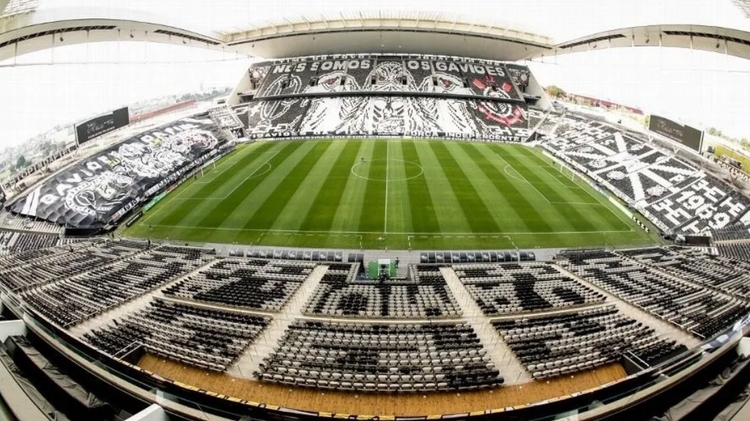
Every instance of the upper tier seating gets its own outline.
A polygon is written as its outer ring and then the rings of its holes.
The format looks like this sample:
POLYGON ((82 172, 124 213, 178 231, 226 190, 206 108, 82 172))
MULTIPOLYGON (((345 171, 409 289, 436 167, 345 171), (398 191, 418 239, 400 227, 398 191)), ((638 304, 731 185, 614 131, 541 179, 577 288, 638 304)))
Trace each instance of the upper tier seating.
POLYGON ((40 286, 97 268, 135 254, 144 250, 149 246, 147 242, 123 240, 111 241, 96 240, 86 241, 44 249, 33 250, 0 258, 0 286, 12 290, 21 290, 34 286, 40 286))
POLYGON ((604 301, 606 297, 575 280, 560 273, 551 264, 535 263, 478 264, 454 265, 457 276, 486 315, 493 315, 541 311, 571 306, 576 306, 604 301))
POLYGON ((558 261, 559 264, 588 281, 617 296, 702 338, 707 339, 727 328, 750 311, 750 306, 746 300, 740 299, 687 282, 668 277, 654 270, 636 263, 625 260, 621 257, 606 251, 567 253, 568 261, 558 261))
POLYGON ((706 285, 718 291, 728 293, 743 298, 750 299, 750 263, 730 259, 718 256, 713 256, 695 248, 671 247, 623 250, 617 253, 651 265, 657 268, 682 279, 706 285))
POLYGON ((274 261, 259 259, 243 259, 231 258, 219 260, 202 270, 179 281, 163 291, 164 295, 210 303, 244 308, 276 311, 280 310, 289 299, 308 277, 317 264, 312 262, 288 261, 274 261))
POLYGON ((665 357, 686 349, 684 345, 679 345, 674 341, 661 339, 655 336, 653 329, 623 315, 613 306, 604 306, 593 309, 555 314, 550 316, 528 317, 522 319, 494 321, 493 324, 508 345, 535 379, 554 377, 592 368, 618 360, 625 352, 631 352, 639 359, 649 364, 654 363, 665 357))
POLYGON ((301 386, 360 391, 420 391, 473 389, 501 384, 503 380, 483 348, 477 335, 468 324, 441 322, 425 324, 375 324, 337 323, 296 320, 285 333, 276 349, 260 366, 260 372, 254 374, 261 380, 301 386))
POLYGON ((437 266, 421 265, 412 265, 413 281, 404 281, 398 280, 383 282, 372 280, 355 280, 348 265, 339 265, 343 270, 334 271, 331 266, 328 273, 324 276, 304 310, 306 314, 348 317, 383 318, 404 318, 417 319, 457 317, 462 313, 437 266))
POLYGON ((56 324, 66 328, 98 315, 107 310, 155 289, 208 263, 214 259, 214 254, 194 248, 167 246, 161 246, 138 255, 73 277, 62 281, 31 289, 23 294, 23 299, 56 324))
POLYGON ((275 97, 305 94, 362 93, 366 94, 391 92, 423 94, 432 93, 446 93, 456 95, 471 95, 481 98, 501 98, 523 101, 521 94, 514 89, 514 83, 522 93, 530 83, 530 69, 525 66, 494 61, 473 59, 469 61, 453 57, 437 57, 366 55, 350 56, 330 55, 261 62, 252 66, 248 73, 257 89, 254 95, 255 99, 271 99, 275 97))
POLYGON ((111 324, 83 335, 83 339, 100 350, 113 356, 121 357, 138 345, 143 345, 148 352, 194 366, 219 371, 223 371, 240 356, 270 322, 270 318, 187 305, 156 298, 146 308, 120 320, 113 320, 111 324))

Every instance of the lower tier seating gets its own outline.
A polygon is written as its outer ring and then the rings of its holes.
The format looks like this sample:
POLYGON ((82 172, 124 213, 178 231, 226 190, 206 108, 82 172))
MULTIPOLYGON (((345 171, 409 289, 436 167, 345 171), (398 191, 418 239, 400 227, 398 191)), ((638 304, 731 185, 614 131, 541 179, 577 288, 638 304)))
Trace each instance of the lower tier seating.
POLYGON ((392 281, 382 282, 374 280, 355 280, 349 271, 332 272, 330 268, 319 284, 305 309, 305 314, 350 317, 385 318, 444 318, 460 316, 461 311, 438 267, 427 265, 415 265, 411 268, 414 275, 414 280, 392 281))
POLYGON ((142 242, 122 240, 113 241, 91 240, 48 248, 32 250, 0 258, 0 284, 5 288, 16 291, 24 290, 34 286, 40 286, 85 272, 111 263, 146 250, 148 242, 142 242))
POLYGON ((192 306, 155 298, 146 309, 119 320, 113 320, 110 325, 84 334, 83 339, 100 350, 113 356, 119 356, 138 345, 144 346, 148 352, 190 365, 223 372, 255 339, 270 322, 271 318, 192 306))
POLYGON ((18 253, 26 251, 52 247, 59 244, 60 238, 56 235, 48 235, 10 231, 0 231, 0 256, 10 254, 18 253))
POLYGON ((624 353, 629 352, 647 363, 651 363, 665 356, 685 349, 684 345, 679 345, 674 341, 657 338, 653 329, 623 315, 613 306, 602 306, 594 309, 512 320, 495 321, 493 324, 510 348, 535 379, 554 377, 592 368, 619 360, 624 353))
POLYGON ((560 273, 550 263, 529 263, 479 264, 453 265, 457 275, 485 315, 492 315, 541 311, 572 306, 576 306, 604 301, 606 297, 577 281, 560 273))
POLYGON ((716 244, 716 246, 720 255, 734 260, 750 261, 750 242, 743 243, 720 243, 716 244))
POLYGON ((184 279, 163 291, 165 295, 205 302, 251 309, 279 311, 289 299, 308 277, 317 264, 312 262, 276 261, 261 259, 242 259, 232 258, 219 260, 195 274, 184 279))
POLYGON ((558 260, 558 264, 566 268, 591 283, 654 315, 674 324, 702 339, 710 338, 727 328, 750 312, 750 305, 747 300, 736 298, 701 285, 666 276, 662 272, 635 262, 626 260, 616 254, 604 251, 567 253, 568 260, 558 260))
POLYGON ((473 389, 501 384, 503 380, 483 348, 477 335, 468 324, 442 322, 426 324, 374 324, 340 323, 296 320, 289 328, 272 354, 264 360, 256 377, 264 381, 312 387, 362 391, 423 391, 473 389))
POLYGON ((24 293, 23 298, 44 316, 63 327, 69 327, 95 316, 111 308, 142 295, 198 268, 213 260, 214 256, 199 249, 183 247, 161 246, 128 259, 78 275, 72 278, 44 286, 31 289, 24 293))
POLYGON ((656 268, 681 279, 705 285, 713 289, 750 300, 750 263, 721 256, 711 255, 698 248, 678 247, 668 247, 624 250, 617 253, 650 265, 656 268))

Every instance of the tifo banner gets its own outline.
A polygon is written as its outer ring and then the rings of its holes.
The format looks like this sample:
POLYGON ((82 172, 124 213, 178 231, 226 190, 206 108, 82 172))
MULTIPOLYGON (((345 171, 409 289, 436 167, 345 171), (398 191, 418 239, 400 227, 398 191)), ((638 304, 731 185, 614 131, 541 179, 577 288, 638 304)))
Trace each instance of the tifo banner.
POLYGON ((80 145, 112 131, 129 125, 129 109, 125 107, 109 113, 75 125, 76 139, 78 144, 80 145))
POLYGON ((375 96, 347 96, 339 98, 292 98, 284 100, 255 101, 248 108, 248 138, 312 136, 360 135, 470 138, 517 142, 524 141, 530 136, 525 106, 499 102, 435 98, 431 97, 375 96))
POLYGON ((649 125, 649 130, 666 137, 698 152, 701 152, 704 132, 687 125, 683 125, 663 117, 655 115, 651 115, 649 125))
POLYGON ((528 85, 528 76, 524 79, 523 66, 515 66, 512 74, 504 63, 471 61, 450 58, 434 59, 392 56, 366 56, 353 58, 340 58, 271 62, 260 63, 249 71, 259 77, 259 86, 255 98, 266 98, 302 94, 320 94, 342 92, 383 92, 441 93, 523 101, 522 95, 514 83, 516 79, 528 85))
POLYGON ((11 203, 8 208, 13 213, 39 218, 62 225, 78 228, 103 226, 111 222, 115 222, 136 206, 172 183, 181 175, 210 158, 226 140, 223 133, 206 113, 179 120, 133 137, 98 153, 55 175, 24 196, 11 203))

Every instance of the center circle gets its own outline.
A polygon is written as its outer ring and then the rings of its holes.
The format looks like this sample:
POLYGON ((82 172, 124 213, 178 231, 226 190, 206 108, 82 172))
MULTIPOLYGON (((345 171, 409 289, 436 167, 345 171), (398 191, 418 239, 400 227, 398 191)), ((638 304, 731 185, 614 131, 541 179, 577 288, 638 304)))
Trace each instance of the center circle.
POLYGON ((352 166, 351 172, 354 176, 371 181, 385 182, 402 181, 410 180, 420 176, 425 172, 422 166, 414 162, 398 159, 374 159, 372 160, 366 160, 359 162, 352 166), (402 166, 404 175, 395 176, 393 168, 387 168, 392 165, 395 166, 397 165, 402 166), (371 170, 374 166, 378 166, 382 167, 380 171, 375 174, 371 174, 371 170))

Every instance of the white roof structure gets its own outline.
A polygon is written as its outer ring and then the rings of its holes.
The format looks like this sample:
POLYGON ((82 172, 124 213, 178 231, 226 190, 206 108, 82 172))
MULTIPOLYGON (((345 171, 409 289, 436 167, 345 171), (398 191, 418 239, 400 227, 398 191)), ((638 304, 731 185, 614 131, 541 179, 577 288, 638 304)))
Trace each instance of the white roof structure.
POLYGON ((268 58, 345 53, 411 53, 452 55, 512 61, 595 49, 656 45, 707 50, 746 58, 750 57, 750 39, 749 0, 629 0, 581 0, 562 2, 535 0, 497 2, 469 5, 460 1, 440 3, 440 10, 412 11, 424 1, 382 0, 376 5, 383 10, 370 10, 371 3, 315 0, 281 0, 263 3, 228 0, 195 1, 173 0, 0 0, 0 61, 30 52, 70 44, 104 41, 143 41, 189 45, 268 58))

